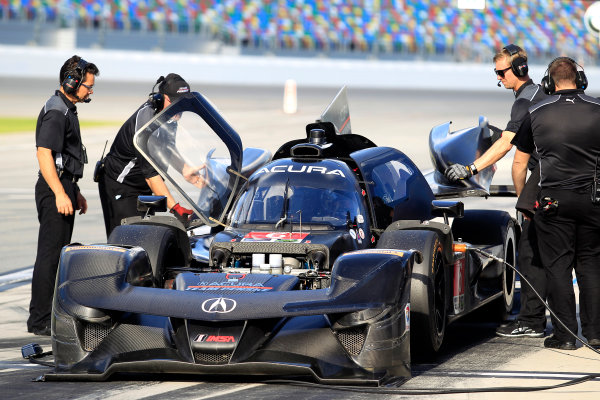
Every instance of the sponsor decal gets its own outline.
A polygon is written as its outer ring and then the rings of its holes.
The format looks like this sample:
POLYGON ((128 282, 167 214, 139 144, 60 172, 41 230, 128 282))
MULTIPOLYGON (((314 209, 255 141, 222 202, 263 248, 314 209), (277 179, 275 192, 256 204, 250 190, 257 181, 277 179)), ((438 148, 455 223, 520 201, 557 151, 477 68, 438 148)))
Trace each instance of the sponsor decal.
POLYGON ((205 342, 211 343, 209 342, 220 343, 235 343, 235 337, 234 337, 230 335, 207 335, 203 333, 199 333, 194 339, 194 342, 199 342, 197 343, 203 342, 207 343, 205 342))
POLYGON ((330 170, 325 167, 317 166, 309 166, 303 165, 299 166, 291 165, 278 165, 270 168, 268 167, 264 167, 259 170, 256 174, 265 173, 304 173, 308 174, 313 173, 319 173, 325 175, 335 175, 346 178, 344 174, 341 170, 337 169, 330 170))
POLYGON ((362 228, 359 228, 358 233, 358 237, 359 235, 360 239, 364 239, 365 238, 365 234, 362 228))
POLYGON ((240 280, 245 278, 246 276, 246 274, 233 273, 230 273, 226 274, 226 279, 230 282, 237 282, 240 280))
POLYGON ((66 252, 78 250, 93 250, 108 251, 112 251, 121 252, 122 253, 127 251, 127 249, 118 247, 106 246, 72 246, 66 248, 65 251, 66 252))
POLYGON ((349 232, 350 236, 354 239, 358 238, 357 237, 356 232, 352 229, 350 229, 349 232))
POLYGON ((235 300, 222 297, 217 298, 212 298, 204 301, 201 307, 204 312, 209 313, 228 313, 234 310, 237 304, 235 300))
POLYGON ((407 303, 405 307, 405 331, 410 331, 410 303, 407 303))
POLYGON ((187 87, 180 87, 177 91, 177 93, 185 93, 189 92, 189 88, 187 87))
POLYGON ((193 341, 196 342, 204 342, 227 343, 235 343, 235 339, 234 336, 228 335, 216 335, 198 334, 193 341))
POLYGON ((465 257, 458 259, 454 262, 454 271, 453 294, 453 301, 454 313, 458 314, 465 310, 465 261, 465 257))
POLYGON ((194 285, 190 285, 185 288, 186 291, 209 291, 220 290, 239 291, 260 292, 272 290, 274 288, 265 286, 261 283, 249 282, 240 282, 239 279, 243 279, 246 274, 229 274, 226 276, 243 276, 240 278, 231 278, 226 282, 221 281, 215 282, 204 281, 194 285))
POLYGON ((241 239, 242 242, 281 242, 296 243, 300 243, 309 235, 308 233, 290 232, 250 232, 241 239))
POLYGON ((404 256, 404 252, 396 250, 380 249, 365 249, 363 250, 358 250, 351 253, 352 254, 383 254, 394 255, 402 257, 404 256))
POLYGON ((189 291, 212 291, 216 290, 231 291, 238 291, 259 292, 263 292, 268 291, 273 289, 273 287, 268 287, 260 285, 251 286, 241 285, 235 285, 237 286, 229 285, 199 285, 189 286, 184 290, 189 291))
POLYGON ((357 222, 361 224, 364 223, 364 219, 363 215, 359 214, 358 214, 356 218, 357 218, 357 222))

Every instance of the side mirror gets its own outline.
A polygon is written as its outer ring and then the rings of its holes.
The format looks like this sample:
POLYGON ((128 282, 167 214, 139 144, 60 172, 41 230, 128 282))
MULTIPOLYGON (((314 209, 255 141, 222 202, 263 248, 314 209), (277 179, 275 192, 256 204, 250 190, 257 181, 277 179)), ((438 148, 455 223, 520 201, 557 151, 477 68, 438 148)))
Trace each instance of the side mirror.
POLYGON ((452 201, 432 200, 432 215, 438 217, 444 217, 444 221, 448 226, 448 217, 453 217, 462 218, 464 215, 464 204, 459 201, 452 201))
POLYGON ((137 210, 141 212, 145 212, 144 218, 155 214, 155 212, 163 212, 167 211, 167 200, 166 196, 138 196, 137 205, 137 210))

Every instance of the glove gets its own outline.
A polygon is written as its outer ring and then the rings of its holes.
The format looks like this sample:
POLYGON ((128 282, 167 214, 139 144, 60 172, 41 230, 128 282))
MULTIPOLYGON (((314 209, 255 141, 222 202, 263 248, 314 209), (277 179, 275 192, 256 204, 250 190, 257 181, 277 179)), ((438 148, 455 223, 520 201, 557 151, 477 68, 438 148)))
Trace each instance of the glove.
POLYGON ((171 208, 170 212, 181 222, 185 225, 186 227, 189 222, 190 217, 193 213, 193 211, 189 209, 187 209, 183 207, 178 203, 171 208))
POLYGON ((474 164, 467 166, 459 164, 453 164, 445 170, 444 174, 449 181, 454 182, 470 178, 478 172, 474 164))

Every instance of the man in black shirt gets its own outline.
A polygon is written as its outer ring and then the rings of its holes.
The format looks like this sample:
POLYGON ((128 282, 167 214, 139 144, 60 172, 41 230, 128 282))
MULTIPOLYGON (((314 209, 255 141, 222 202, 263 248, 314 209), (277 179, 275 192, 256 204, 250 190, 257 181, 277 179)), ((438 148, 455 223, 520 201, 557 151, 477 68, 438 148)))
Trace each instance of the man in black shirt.
MULTIPOLYGON (((591 187, 596 175, 597 163, 600 152, 600 136, 597 132, 600 121, 600 100, 583 94, 588 82, 584 73, 572 59, 560 56, 550 64, 542 83, 546 91, 555 95, 532 107, 513 141, 518 148, 513 164, 513 178, 523 183, 530 154, 537 150, 540 161, 540 203, 534 218, 542 263, 546 271, 548 282, 548 302, 560 320, 573 332, 577 332, 576 306, 572 278, 573 267, 576 271, 580 293, 580 313, 583 333, 591 346, 600 347, 600 218, 600 205, 592 201, 591 187)), ((546 347, 572 350, 576 348, 574 338, 552 317, 554 335, 543 342, 546 347)))
POLYGON ((75 104, 79 102, 89 103, 95 81, 95 77, 99 72, 97 67, 74 55, 65 62, 60 71, 59 82, 61 86, 46 103, 39 114, 36 127, 36 137, 37 157, 40 170, 35 189, 36 205, 40 224, 36 257, 33 274, 31 299, 27 324, 28 331, 38 335, 50 335, 50 319, 55 280, 61 249, 70 243, 75 219, 74 211, 79 210, 81 215, 87 211, 87 200, 82 196, 77 185, 77 180, 81 178, 87 158, 82 142, 79 123, 75 104))
MULTIPOLYGON (((135 147, 133 141, 134 134, 159 112, 168 106, 180 96, 190 92, 190 88, 186 81, 179 75, 172 73, 164 77, 160 77, 157 81, 159 91, 151 96, 120 128, 104 161, 104 168, 99 180, 99 191, 104 217, 107 238, 115 227, 120 225, 123 218, 139 215, 143 215, 137 209, 137 199, 139 195, 149 195, 153 194, 167 197, 167 205, 173 214, 184 221, 192 214, 191 210, 181 207, 174 199, 160 175, 141 154, 135 147)), ((196 184, 195 180, 201 179, 197 173, 198 169, 193 169, 180 160, 180 170, 189 181, 196 184)))
MULTIPOLYGON (((469 166, 457 164, 450 166, 445 172, 446 177, 451 181, 466 179, 497 162, 512 149, 512 141, 528 113, 529 107, 547 98, 540 85, 533 83, 528 74, 527 57, 526 51, 511 43, 494 56, 495 71, 499 87, 501 82, 506 89, 513 89, 515 100, 512 107, 510 120, 501 135, 486 152, 469 166)), ((538 292, 544 297, 546 290, 546 279, 545 272, 539 260, 534 229, 531 220, 534 206, 538 193, 537 182, 538 174, 532 173, 525 191, 522 183, 513 180, 518 197, 517 209, 526 215, 522 225, 522 233, 518 246, 518 264, 520 271, 538 292)), ((514 321, 497 328, 496 335, 508 337, 543 337, 546 324, 545 306, 526 283, 521 284, 521 307, 519 315, 514 321)), ((529 169, 533 171, 537 164, 535 152, 529 164, 529 169)))

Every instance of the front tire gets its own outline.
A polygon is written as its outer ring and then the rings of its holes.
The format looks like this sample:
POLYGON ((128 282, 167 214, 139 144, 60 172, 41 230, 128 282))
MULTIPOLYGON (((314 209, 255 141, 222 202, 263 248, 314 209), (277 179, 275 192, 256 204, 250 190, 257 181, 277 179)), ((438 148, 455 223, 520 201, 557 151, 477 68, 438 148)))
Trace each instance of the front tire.
POLYGON ((411 355, 419 357, 429 357, 437 353, 443 342, 446 327, 447 317, 448 278, 444 267, 443 246, 438 233, 426 230, 401 230, 384 233, 377 245, 378 248, 392 248, 405 250, 416 249, 422 253, 422 263, 414 263, 411 278, 411 293, 410 297, 411 317, 411 355))

